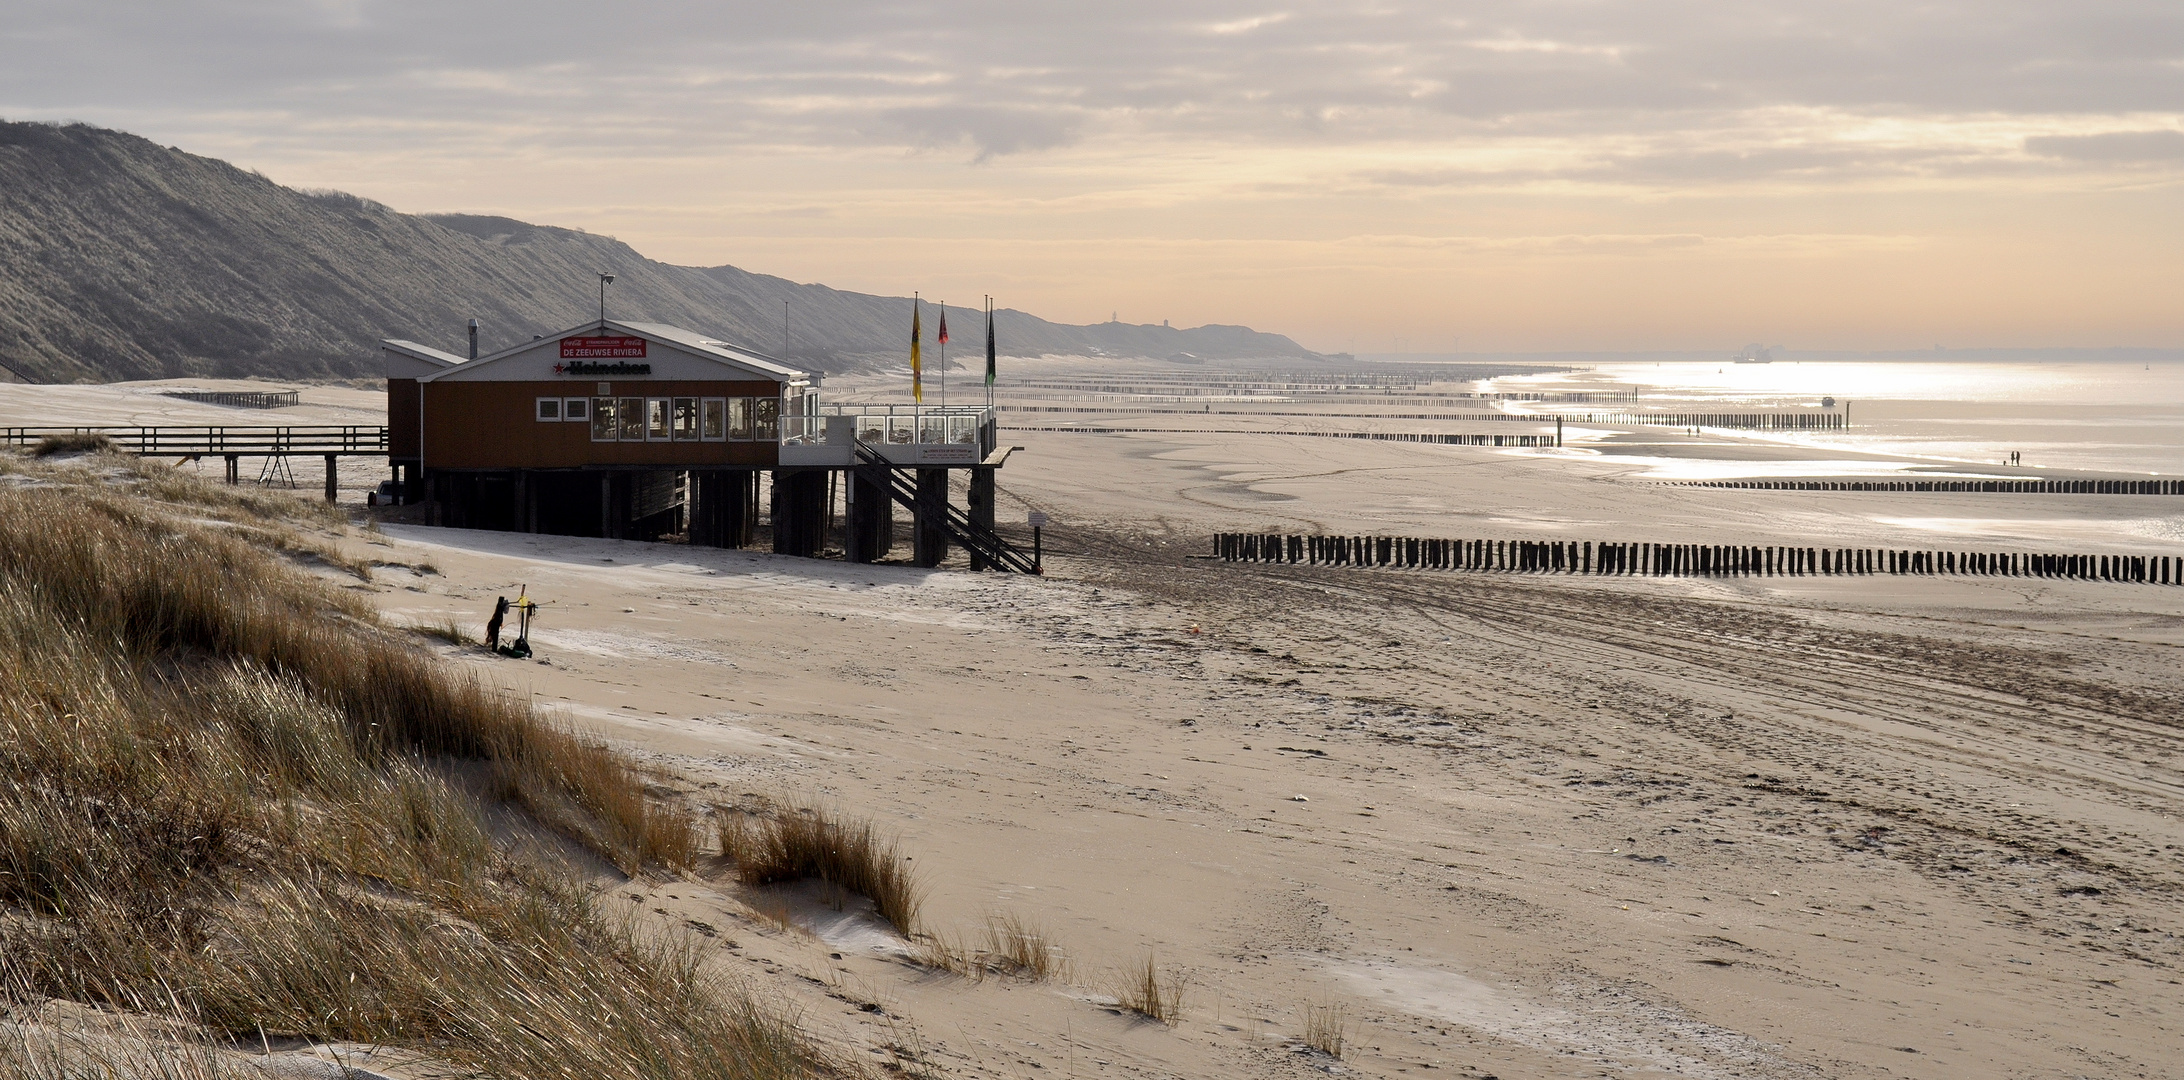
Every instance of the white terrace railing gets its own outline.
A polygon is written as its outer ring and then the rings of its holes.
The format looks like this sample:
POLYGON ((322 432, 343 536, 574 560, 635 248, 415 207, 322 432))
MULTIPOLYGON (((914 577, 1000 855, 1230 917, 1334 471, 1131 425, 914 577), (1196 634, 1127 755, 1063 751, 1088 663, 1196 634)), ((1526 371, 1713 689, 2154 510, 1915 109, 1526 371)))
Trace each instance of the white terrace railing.
POLYGON ((899 464, 969 464, 982 461, 994 451, 997 440, 996 410, 989 406, 940 406, 877 404, 823 404, 814 413, 782 417, 783 464, 832 462, 839 455, 847 465, 851 442, 835 443, 830 431, 873 447, 884 457, 899 464))

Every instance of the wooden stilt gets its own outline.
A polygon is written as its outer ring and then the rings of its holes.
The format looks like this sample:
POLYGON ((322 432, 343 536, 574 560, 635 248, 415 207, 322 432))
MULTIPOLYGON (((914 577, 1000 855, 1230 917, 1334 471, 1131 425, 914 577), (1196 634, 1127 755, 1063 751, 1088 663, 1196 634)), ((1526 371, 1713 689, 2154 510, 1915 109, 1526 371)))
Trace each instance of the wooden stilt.
POLYGON ((921 567, 937 567, 947 554, 948 541, 942 526, 948 499, 948 469, 921 468, 916 471, 916 509, 914 513, 914 564, 921 567))

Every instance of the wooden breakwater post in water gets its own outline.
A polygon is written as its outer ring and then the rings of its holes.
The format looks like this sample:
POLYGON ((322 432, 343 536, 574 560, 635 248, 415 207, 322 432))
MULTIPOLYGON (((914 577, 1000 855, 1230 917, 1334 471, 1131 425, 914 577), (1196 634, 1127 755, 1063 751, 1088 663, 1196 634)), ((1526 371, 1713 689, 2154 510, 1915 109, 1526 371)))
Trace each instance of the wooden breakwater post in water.
POLYGON ((2184 495, 2184 480, 2016 479, 1941 479, 1891 480, 1747 480, 1665 481, 1666 485, 1729 489, 1787 491, 1973 493, 2021 494, 2184 495))
POLYGON ((1532 574, 1679 577, 1930 576, 2030 577, 2161 585, 2184 585, 2184 557, 2003 551, 1721 545, 1472 538, 1428 538, 1360 535, 1217 533, 1212 556, 1220 561, 1532 574))

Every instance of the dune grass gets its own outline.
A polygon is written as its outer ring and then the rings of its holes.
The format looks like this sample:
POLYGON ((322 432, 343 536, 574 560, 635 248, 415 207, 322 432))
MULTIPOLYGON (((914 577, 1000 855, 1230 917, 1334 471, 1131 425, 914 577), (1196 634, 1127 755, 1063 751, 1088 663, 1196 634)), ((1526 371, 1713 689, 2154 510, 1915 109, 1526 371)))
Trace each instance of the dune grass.
POLYGON ((914 957, 922 966, 977 980, 991 974, 1037 981, 1067 978, 1068 966, 1064 954, 1042 926, 1013 913, 988 915, 979 938, 959 938, 932 931, 920 935, 914 957))
POLYGON ((231 1080, 263 1080, 263 1071, 245 1068, 202 1038, 175 1038, 171 1032, 127 1014, 117 1014, 96 1025, 78 1017, 46 1015, 51 1010, 19 1005, 0 1021, 0 1080, 231 1080))
POLYGON ((44 458, 65 454, 98 453, 114 451, 115 447, 111 439, 105 434, 94 432, 68 432, 44 437, 31 451, 33 457, 44 458))
POLYGON ((1121 978, 1116 995, 1119 1007, 1152 1020, 1171 1025, 1180 1021, 1182 1015, 1183 989, 1179 979, 1161 977, 1155 954, 1148 953, 1142 964, 1125 970, 1121 978))
MULTIPOLYGON (((494 1077, 769 1078, 838 1073, 781 1018, 707 976, 690 945, 605 916, 565 867, 518 859, 490 838, 485 808, 500 802, 634 874, 692 865, 701 844, 693 816, 647 796, 644 780, 608 748, 543 720, 526 705, 440 664, 347 593, 295 570, 239 534, 93 487, 0 489, 0 952, 0 989, 183 1019, 219 1036, 258 1038, 260 1033, 419 1047, 470 1075, 494 1077)), ((44 1043, 24 1042, 14 1074, 0 1045, 0 1075, 53 1075, 44 1043)))
POLYGON ((435 622, 412 624, 405 629, 424 637, 458 647, 482 646, 484 639, 482 631, 467 626, 452 615, 435 622))
POLYGON ((1342 1058, 1348 1025, 1346 1009, 1339 1002, 1329 1000, 1315 1003, 1307 1003, 1303 1008, 1303 1041, 1307 1046, 1338 1059, 1342 1058))
POLYGON ((467 674, 455 673, 381 629, 361 601, 283 568, 241 540, 148 515, 108 497, 34 490, 0 493, 0 578, 47 610, 72 613, 77 636, 110 644, 131 663, 170 657, 233 663, 291 680, 304 695, 343 716, 360 753, 375 762, 395 753, 480 761, 490 765, 495 794, 528 810, 633 873, 663 851, 680 852, 692 828, 688 815, 651 805, 626 767, 609 749, 540 720, 526 703, 492 691, 467 674))
POLYGON ((1064 954, 1051 940, 1046 928, 1011 913, 989 916, 986 925, 987 951, 1004 973, 1037 981, 1066 977, 1067 967, 1064 954))
POLYGON ((106 460, 115 468, 107 483, 160 502, 195 509, 218 519, 244 524, 277 522, 337 529, 349 526, 349 511, 303 490, 283 491, 248 482, 234 485, 210 479, 181 463, 120 453, 106 460))
POLYGON ((51 452, 43 452, 45 442, 24 452, 0 450, 0 475, 15 473, 77 489, 91 487, 112 494, 137 495, 174 511, 189 512, 237 525, 261 527, 277 523, 336 530, 350 526, 349 510, 302 492, 272 490, 253 483, 230 485, 207 478, 186 467, 189 462, 143 457, 116 450, 110 442, 88 447, 58 444, 51 452), (86 452, 97 454, 89 459, 70 456, 86 452))
POLYGON ((754 886, 814 878, 871 899, 878 914, 906 936, 916 935, 923 891, 895 843, 881 838, 870 821, 850 818, 818 806, 792 802, 768 802, 759 813, 749 814, 732 807, 717 807, 720 851, 734 863, 735 874, 743 884, 754 886))

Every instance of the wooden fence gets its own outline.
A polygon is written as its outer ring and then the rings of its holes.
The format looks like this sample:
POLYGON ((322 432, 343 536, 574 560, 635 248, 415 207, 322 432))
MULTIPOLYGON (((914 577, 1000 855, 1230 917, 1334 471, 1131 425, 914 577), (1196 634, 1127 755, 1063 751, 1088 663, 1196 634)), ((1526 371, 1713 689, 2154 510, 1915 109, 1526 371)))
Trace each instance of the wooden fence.
POLYGON ((1275 534, 1222 533, 1215 536, 1213 557, 1226 561, 1497 572, 1632 576, 1769 576, 1964 575, 2059 578, 2168 585, 2184 584, 2184 560, 2177 557, 1999 551, 1716 545, 1275 534))
POLYGON ((300 391, 214 391, 176 390, 164 392, 164 396, 200 403, 239 408, 273 409, 300 405, 300 391))
POLYGON ((44 427, 0 427, 0 446, 35 446, 48 437, 103 433, 120 450, 147 456, 197 457, 216 455, 283 456, 294 454, 328 454, 358 456, 382 456, 388 453, 388 427, 372 425, 268 426, 176 426, 44 427))

